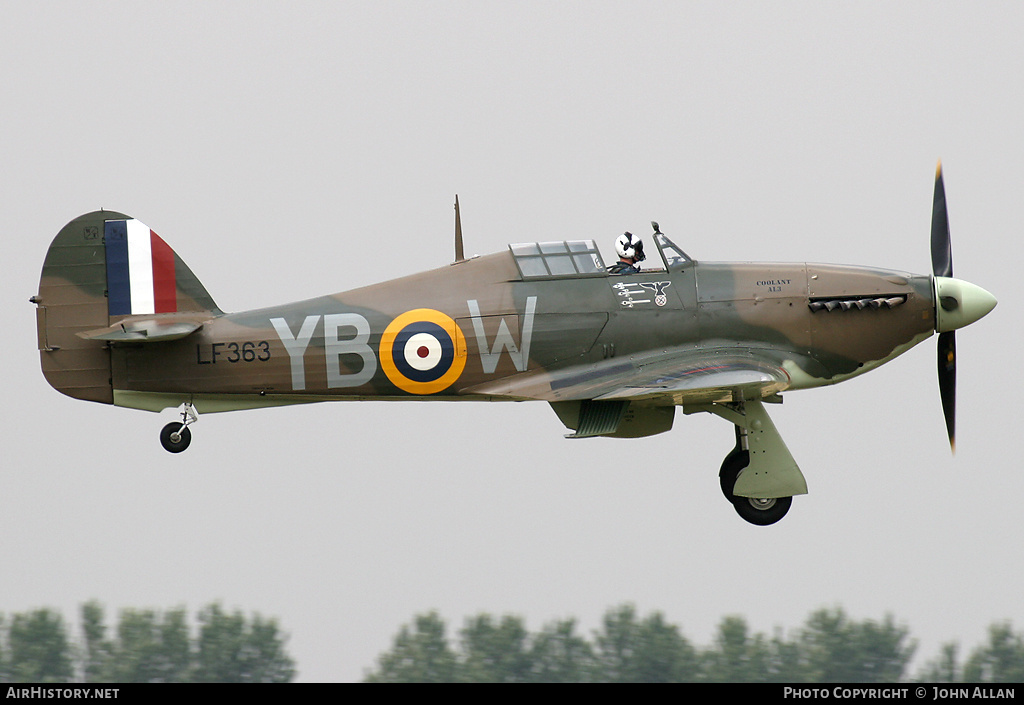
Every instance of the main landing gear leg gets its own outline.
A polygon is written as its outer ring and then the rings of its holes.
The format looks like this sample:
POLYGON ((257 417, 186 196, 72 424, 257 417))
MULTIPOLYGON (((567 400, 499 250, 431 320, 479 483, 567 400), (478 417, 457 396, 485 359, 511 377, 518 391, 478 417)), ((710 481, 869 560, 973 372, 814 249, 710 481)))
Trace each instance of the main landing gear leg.
POLYGON ((182 418, 181 422, 173 422, 166 425, 160 433, 160 440, 164 449, 172 453, 179 453, 187 449, 191 441, 191 433, 188 426, 197 421, 198 417, 192 402, 186 402, 181 413, 182 418))
POLYGON ((684 413, 710 412, 733 423, 736 433, 736 444, 724 460, 719 473, 722 492, 745 521, 758 525, 770 525, 785 517, 792 503, 792 495, 807 493, 806 484, 800 471, 760 401, 741 401, 732 403, 717 403, 684 407, 684 413))

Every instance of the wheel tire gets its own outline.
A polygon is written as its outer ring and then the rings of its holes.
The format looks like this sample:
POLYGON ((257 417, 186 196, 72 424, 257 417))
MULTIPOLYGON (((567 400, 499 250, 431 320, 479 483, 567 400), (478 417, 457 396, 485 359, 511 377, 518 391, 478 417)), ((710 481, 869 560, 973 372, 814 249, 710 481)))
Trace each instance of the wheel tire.
POLYGON ((191 432, 187 427, 183 428, 181 422, 173 422, 166 425, 162 430, 160 434, 160 440, 164 449, 172 453, 179 453, 187 449, 191 441, 191 432))
POLYGON ((792 503, 792 497, 786 497, 767 499, 759 499, 743 497, 735 497, 733 503, 737 512, 742 518, 750 523, 761 526, 771 525, 782 519, 788 512, 792 503))
POLYGON ((738 448, 734 448, 725 458, 720 470, 720 483, 723 494, 727 500, 733 503, 736 498, 733 494, 733 490, 735 483, 740 471, 749 464, 749 451, 738 448))
POLYGON ((737 513, 746 521, 753 524, 763 526, 774 524, 783 518, 788 512, 792 503, 792 497, 760 499, 736 496, 733 491, 737 479, 742 471, 749 463, 749 451, 734 448, 724 459, 720 472, 720 482, 722 491, 725 496, 733 505, 737 513))

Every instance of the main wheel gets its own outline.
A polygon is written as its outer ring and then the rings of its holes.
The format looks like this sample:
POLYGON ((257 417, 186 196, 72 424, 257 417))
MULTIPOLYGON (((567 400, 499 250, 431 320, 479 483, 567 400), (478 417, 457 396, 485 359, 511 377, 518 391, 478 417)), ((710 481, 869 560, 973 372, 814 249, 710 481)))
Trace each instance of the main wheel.
POLYGON ((160 440, 164 449, 172 453, 179 453, 187 449, 191 440, 191 431, 186 427, 183 428, 181 422, 173 422, 166 425, 162 430, 160 434, 160 440))
POLYGON ((732 493, 737 479, 749 462, 749 451, 734 448, 724 459, 720 472, 720 482, 722 491, 725 496, 733 505, 736 511, 742 518, 750 523, 763 526, 775 523, 782 519, 789 510, 792 502, 792 497, 773 498, 750 498, 737 496, 732 493))
POLYGON ((732 502, 736 499, 733 494, 733 489, 739 472, 749 464, 749 451, 736 447, 725 458, 720 470, 720 483, 723 494, 728 501, 732 502))
POLYGON ((789 510, 792 502, 792 497, 770 498, 763 499, 742 497, 735 497, 733 503, 738 514, 745 520, 753 524, 763 526, 774 524, 783 518, 789 510))

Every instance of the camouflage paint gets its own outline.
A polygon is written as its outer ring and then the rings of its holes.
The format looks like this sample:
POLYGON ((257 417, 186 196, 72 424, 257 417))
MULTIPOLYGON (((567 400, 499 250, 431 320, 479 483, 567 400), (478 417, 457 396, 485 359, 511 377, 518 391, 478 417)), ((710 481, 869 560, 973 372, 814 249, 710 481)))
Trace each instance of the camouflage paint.
MULTIPOLYGON (((104 224, 128 216, 100 211, 74 220, 59 233, 47 254, 38 297, 43 373, 56 389, 79 398, 113 404, 115 391, 154 395, 155 407, 215 396, 220 408, 282 403, 284 396, 297 399, 544 399, 586 398, 588 387, 576 378, 592 376, 591 391, 632 384, 647 371, 668 374, 676 367, 694 375, 711 370, 766 368, 788 380, 763 385, 763 394, 835 383, 877 366, 932 334, 935 324, 931 278, 884 270, 834 265, 689 262, 671 272, 653 270, 630 276, 568 276, 523 280, 508 250, 376 285, 262 310, 225 315, 176 254, 177 313, 147 314, 143 334, 185 322, 199 329, 178 339, 161 342, 84 339, 90 331, 140 325, 140 316, 108 316, 104 224), (811 302, 897 299, 900 305, 811 309, 811 302), (396 340, 419 342, 408 350, 395 350, 396 340)), ((645 401, 656 405, 706 401, 706 395, 683 391, 659 396, 654 390, 645 401)))

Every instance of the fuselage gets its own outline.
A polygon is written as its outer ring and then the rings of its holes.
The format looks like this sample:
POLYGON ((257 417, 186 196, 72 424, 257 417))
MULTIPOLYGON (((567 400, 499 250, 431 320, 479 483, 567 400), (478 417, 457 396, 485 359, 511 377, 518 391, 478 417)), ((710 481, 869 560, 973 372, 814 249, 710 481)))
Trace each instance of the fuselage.
POLYGON ((180 404, 185 394, 194 398, 201 412, 330 399, 474 399, 481 385, 539 369, 551 370, 668 350, 756 356, 776 362, 790 374, 790 390, 832 384, 872 369, 930 336, 936 326, 932 278, 872 268, 818 264, 688 262, 683 266, 618 277, 601 272, 525 277, 510 250, 367 287, 277 307, 217 316, 204 321, 200 330, 180 340, 156 344, 118 344, 111 347, 111 380, 116 404, 153 409, 180 404))

